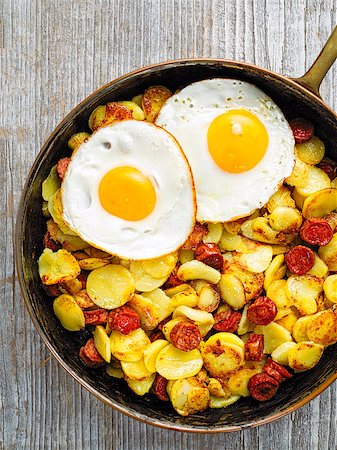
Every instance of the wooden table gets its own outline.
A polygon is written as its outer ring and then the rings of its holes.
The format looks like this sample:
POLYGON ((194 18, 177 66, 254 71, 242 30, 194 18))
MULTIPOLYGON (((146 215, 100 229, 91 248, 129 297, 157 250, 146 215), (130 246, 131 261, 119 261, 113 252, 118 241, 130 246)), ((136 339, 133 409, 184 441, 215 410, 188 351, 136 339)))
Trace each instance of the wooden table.
MULTIPOLYGON (((100 449, 141 450, 254 449, 318 449, 333 450, 337 448, 336 420, 337 390, 335 384, 309 404, 289 416, 269 425, 228 435, 195 435, 167 431, 148 426, 110 409, 74 382, 49 354, 27 315, 16 278, 13 260, 13 230, 20 193, 29 168, 47 136, 70 110, 95 89, 122 74, 143 66, 165 60, 198 56, 233 59, 250 62, 286 75, 299 76, 312 62, 337 21, 337 5, 335 0, 174 0, 0 0, 0 60, 1 244, 0 408, 0 449, 100 449)), ((323 82, 322 93, 328 104, 337 109, 337 64, 323 82)))

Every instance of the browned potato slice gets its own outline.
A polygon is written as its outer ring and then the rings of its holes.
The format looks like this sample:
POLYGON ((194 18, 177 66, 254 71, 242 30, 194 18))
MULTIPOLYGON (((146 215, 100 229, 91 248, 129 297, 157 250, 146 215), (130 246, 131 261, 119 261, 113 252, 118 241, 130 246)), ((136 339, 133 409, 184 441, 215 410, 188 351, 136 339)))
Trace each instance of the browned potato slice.
MULTIPOLYGON (((72 252, 84 249, 90 245, 79 237, 80 236, 68 235, 63 233, 58 226, 53 220, 48 220, 47 225, 47 229, 52 239, 62 244, 62 246, 66 251, 72 252)), ((78 258, 75 254, 76 259, 84 259, 82 258, 78 258)), ((87 255, 84 256, 87 257, 87 255)))
POLYGON ((336 212, 332 212, 327 216, 325 218, 331 227, 333 231, 336 231, 337 225, 337 214, 336 212))
POLYGON ((132 362, 137 361, 141 359, 146 348, 148 348, 151 342, 146 334, 143 329, 139 328, 125 335, 117 331, 113 330, 110 335, 110 342, 112 355, 117 359, 123 361, 132 362))
POLYGON ((149 371, 145 366, 143 358, 137 361, 121 361, 121 366, 125 375, 130 379, 138 381, 142 381, 145 379, 149 378, 153 372, 149 371))
POLYGON ((137 394, 137 395, 142 396, 149 392, 152 386, 155 379, 156 374, 152 374, 147 378, 143 380, 139 381, 140 380, 134 380, 126 376, 124 377, 130 389, 137 394))
POLYGON ((141 107, 142 101, 142 99, 143 95, 141 94, 139 94, 135 96, 130 100, 135 103, 140 107, 141 107))
POLYGON ((232 234, 227 231, 224 229, 222 233, 222 235, 218 244, 221 250, 226 252, 227 251, 233 251, 237 249, 240 245, 241 241, 241 236, 237 234, 232 234))
POLYGON ((308 178, 309 170, 309 166, 306 164, 300 159, 299 158, 297 154, 295 152, 295 163, 294 168, 290 176, 287 178, 285 180, 288 185, 298 187, 303 187, 306 185, 308 178))
POLYGON ((281 206, 283 207, 278 207, 273 210, 269 217, 269 223, 273 229, 279 232, 281 231, 288 234, 291 233, 297 233, 302 225, 302 216, 299 210, 295 208, 291 207, 287 207, 281 206))
POLYGON ((63 285, 66 291, 65 293, 68 293, 72 295, 78 294, 82 289, 82 283, 79 279, 75 278, 73 279, 61 284, 63 285))
POLYGON ((289 365, 288 354, 289 354, 289 350, 295 346, 297 344, 294 342, 285 342, 277 347, 272 353, 271 356, 273 360, 279 364, 284 365, 289 365))
POLYGON ((110 260, 106 259, 98 258, 87 258, 79 260, 79 264, 82 270, 92 271, 92 270, 100 268, 110 264, 110 260))
POLYGON ((57 171, 57 167, 55 164, 50 171, 49 175, 48 176, 42 183, 42 199, 48 202, 50 199, 57 191, 60 187, 61 183, 60 177, 59 179, 57 171))
POLYGON ((270 324, 264 326, 260 325, 256 326, 253 333, 260 334, 264 334, 264 353, 270 354, 280 345, 286 342, 292 342, 292 337, 290 332, 280 325, 275 322, 271 322, 270 324))
POLYGON ((61 197, 61 189, 58 189, 51 197, 48 202, 48 209, 53 219, 57 224, 60 229, 64 234, 69 235, 77 236, 77 234, 68 227, 63 218, 63 207, 61 197))
POLYGON ((268 290, 271 284, 276 280, 280 279, 284 276, 286 271, 286 267, 284 263, 284 254, 280 254, 276 256, 275 256, 270 264, 265 271, 264 286, 264 290, 268 290))
POLYGON ((196 307, 198 303, 198 296, 195 290, 190 286, 188 288, 183 291, 172 296, 170 302, 170 307, 173 309, 179 306, 183 305, 191 307, 196 307))
POLYGON ((223 224, 221 223, 208 223, 208 234, 203 238, 203 242, 206 243, 213 243, 218 244, 221 238, 223 230, 223 224))
POLYGON ((277 323, 286 329, 291 333, 293 329, 294 325, 300 316, 298 311, 293 305, 291 308, 292 312, 286 316, 278 320, 277 323))
POLYGON ((172 314, 173 310, 170 304, 170 299, 163 290, 159 289, 159 288, 149 292, 144 292, 142 293, 142 297, 150 300, 158 309, 159 317, 159 321, 161 321, 165 319, 171 314, 172 314))
POLYGON ((150 344, 150 346, 146 349, 144 351, 143 357, 145 366, 147 370, 153 373, 156 372, 156 359, 159 353, 165 346, 169 344, 170 343, 166 340, 162 339, 158 339, 150 344))
POLYGON ((246 238, 242 236, 239 246, 234 253, 234 261, 242 268, 250 271, 256 273, 261 273, 265 271, 271 263, 272 259, 272 249, 270 245, 263 244, 246 238))
MULTIPOLYGON (((190 284, 184 283, 183 284, 166 289, 163 292, 170 298, 171 298, 175 295, 184 291, 190 288, 190 284)), ((193 280, 191 283, 191 285, 196 291, 195 285, 193 280)), ((207 284, 207 282, 203 281, 202 282, 202 283, 207 284)), ((199 281, 198 279, 197 282, 199 281)))
POLYGON ((323 281, 322 279, 312 275, 292 275, 287 279, 286 286, 286 292, 287 296, 293 303, 299 311, 301 315, 313 314, 317 312, 317 302, 319 294, 323 291, 323 281))
POLYGON ((337 274, 332 274, 334 275, 329 275, 325 280, 323 286, 324 292, 328 300, 333 303, 337 303, 337 274))
POLYGON ((195 259, 194 252, 193 250, 185 249, 180 249, 179 254, 179 260, 181 264, 191 261, 195 259))
POLYGON ((291 191, 283 185, 271 196, 266 205, 267 208, 269 213, 270 213, 275 209, 279 207, 288 207, 295 208, 295 202, 293 198, 291 196, 291 191))
POLYGON ((144 330, 152 330, 159 324, 160 320, 159 307, 155 304, 149 299, 142 296, 138 294, 134 294, 130 300, 128 301, 128 305, 136 311, 138 312, 141 321, 141 325, 144 330))
MULTIPOLYGON (((335 233, 332 238, 330 242, 326 245, 319 248, 318 253, 320 257, 328 267, 330 271, 337 271, 337 233, 335 233)), ((337 189, 336 192, 337 194, 337 189)))
POLYGON ((245 306, 243 309, 240 321, 238 327, 237 332, 240 336, 244 335, 250 331, 253 331, 255 324, 252 324, 249 320, 247 314, 248 306, 250 305, 245 305, 245 306))
POLYGON ((309 316, 304 316, 299 318, 295 323, 292 332, 293 337, 296 342, 306 341, 310 339, 308 339, 307 330, 307 325, 312 318, 312 316, 308 315, 309 316))
POLYGON ((148 122, 154 122, 158 115, 162 107, 168 98, 172 96, 172 94, 166 87, 162 86, 152 86, 147 89, 144 93, 142 99, 142 108, 145 114, 145 117, 148 122))
POLYGON ((300 194, 299 193, 296 188, 295 188, 293 192, 292 191, 292 196, 295 201, 297 208, 299 208, 301 210, 303 209, 303 205, 306 198, 300 194))
POLYGON ((210 331, 214 324, 214 319, 212 314, 205 311, 198 310, 187 306, 182 305, 177 307, 176 307, 173 313, 173 318, 181 317, 185 317, 196 324, 198 327, 202 336, 204 336, 210 331))
POLYGON ((196 375, 202 367, 203 361, 199 350, 195 349, 187 352, 179 350, 171 344, 169 344, 160 351, 156 359, 156 369, 158 373, 168 380, 177 380, 187 378, 196 375))
POLYGON ((331 184, 329 176, 320 168, 314 166, 310 166, 309 168, 307 181, 305 186, 296 188, 298 193, 304 197, 307 197, 319 190, 330 188, 331 184))
POLYGON ((315 257, 314 266, 305 274, 309 275, 313 275, 319 278, 325 278, 329 270, 328 266, 325 263, 317 254, 318 253, 314 252, 314 259, 315 257))
POLYGON ((91 258, 108 259, 110 259, 114 256, 104 251, 94 247, 90 246, 86 248, 84 250, 87 255, 91 258))
POLYGON ((263 273, 254 273, 244 269, 240 268, 237 264, 233 262, 229 262, 224 268, 223 273, 226 274, 231 274, 240 280, 243 286, 245 294, 246 300, 247 302, 252 299, 258 296, 261 292, 263 288, 264 281, 264 277, 263 273))
POLYGON ((322 345, 327 346, 331 345, 337 342, 337 313, 335 309, 331 308, 313 315, 310 321, 308 321, 306 330, 309 340, 310 340, 322 345))
POLYGON ((332 212, 337 209, 337 189, 327 188, 313 193, 306 198, 304 202, 303 207, 302 213, 304 218, 317 217, 324 217, 332 212))
POLYGON ((144 112, 140 106, 136 102, 130 101, 121 101, 120 103, 124 106, 126 106, 132 113, 132 117, 133 119, 142 121, 145 119, 145 115, 144 112))
POLYGON ((173 253, 165 256, 147 260, 141 262, 143 268, 146 273, 151 277, 158 279, 168 277, 174 268, 177 262, 178 258, 177 253, 173 253))
POLYGON ((39 274, 44 285, 51 285, 69 281, 77 277, 81 271, 78 261, 67 250, 62 249, 55 252, 45 248, 38 261, 39 274))
POLYGON ((95 346, 98 352, 102 357, 105 361, 109 363, 111 359, 111 351, 110 340, 104 327, 100 325, 99 325, 95 327, 94 336, 94 340, 95 346))
POLYGON ((63 294, 56 298, 53 303, 53 309, 56 316, 59 320, 64 328, 70 331, 79 331, 85 328, 85 320, 84 315, 82 309, 78 305, 71 295, 63 294))
POLYGON ((210 396, 209 391, 205 385, 199 381, 198 381, 196 377, 188 377, 190 378, 180 379, 173 382, 169 391, 169 395, 172 405, 179 414, 183 416, 187 416, 206 409, 209 405, 210 401, 210 396))
POLYGON ((76 150, 89 136, 90 138, 90 134, 86 132, 79 132, 74 134, 73 134, 68 141, 68 146, 72 151, 76 150))
POLYGON ((292 298, 288 298, 286 294, 286 285, 287 281, 285 279, 282 279, 278 280, 274 280, 269 286, 266 292, 268 298, 270 298, 276 305, 278 309, 286 308, 290 307, 293 303, 294 300, 292 298))
POLYGON ((106 112, 106 105, 98 105, 92 112, 89 118, 88 124, 90 129, 93 131, 97 130, 102 124, 104 120, 106 112))
POLYGON ((152 277, 147 273, 145 271, 142 264, 142 261, 132 261, 129 269, 133 277, 135 282, 135 286, 138 291, 145 292, 149 292, 154 290, 158 288, 164 284, 168 277, 167 276, 160 278, 156 278, 152 277))
POLYGON ((298 343, 289 350, 288 355, 288 361, 291 368, 297 372, 300 372, 308 370, 314 367, 319 361, 323 353, 324 346, 311 341, 303 341, 298 343))
POLYGON ((250 393, 248 389, 248 383, 250 378, 261 370, 256 369, 242 369, 235 373, 236 374, 231 375, 228 381, 228 386, 232 394, 241 396, 246 397, 250 396, 250 393))
POLYGON ((209 391, 211 395, 218 397, 225 398, 227 398, 231 396, 231 392, 226 384, 215 378, 209 378, 208 384, 207 386, 209 391))
POLYGON ((241 309, 244 305, 246 301, 245 291, 243 285, 239 279, 235 275, 228 273, 224 273, 221 277, 218 287, 220 292, 221 298, 229 305, 235 309, 241 309))
POLYGON ((211 395, 210 400, 210 408, 224 408, 234 403, 241 398, 237 395, 233 395, 228 398, 221 398, 214 396, 211 395))
POLYGON ((221 275, 219 271, 207 265, 202 262, 197 260, 193 260, 181 265, 178 270, 177 274, 180 279, 184 281, 200 279, 207 281, 213 284, 217 284, 220 281, 221 275))
POLYGON ((325 152, 325 145, 317 136, 313 136, 311 139, 301 144, 296 144, 296 150, 299 158, 305 163, 311 165, 315 165, 319 163, 323 159, 325 152))
POLYGON ((198 309, 208 312, 212 312, 216 310, 219 304, 220 300, 220 295, 218 291, 213 285, 209 284, 206 283, 206 285, 202 287, 199 293, 197 304, 198 309))

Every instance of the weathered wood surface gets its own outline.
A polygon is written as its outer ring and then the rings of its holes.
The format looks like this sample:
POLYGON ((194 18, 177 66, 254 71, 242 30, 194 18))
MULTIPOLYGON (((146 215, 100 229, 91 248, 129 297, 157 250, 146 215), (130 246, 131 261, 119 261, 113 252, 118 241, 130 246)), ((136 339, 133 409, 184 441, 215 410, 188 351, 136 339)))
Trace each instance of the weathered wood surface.
MULTIPOLYGON (((269 425, 229 435, 192 435, 157 429, 126 417, 108 408, 73 381, 48 353, 26 313, 15 276, 13 257, 13 231, 18 200, 27 172, 44 140, 62 118, 81 100, 101 85, 122 74, 145 65, 169 59, 200 56, 220 57, 251 62, 284 74, 295 76, 302 74, 318 52, 337 21, 337 5, 335 0, 125 0, 0 0, 0 59, 1 241, 0 414, 0 449, 118 449, 122 450, 199 449, 316 449, 333 450, 337 448, 336 421, 337 388, 335 384, 312 402, 290 416, 269 425)), ((337 109, 337 64, 328 75, 322 87, 322 95, 331 106, 337 109)))

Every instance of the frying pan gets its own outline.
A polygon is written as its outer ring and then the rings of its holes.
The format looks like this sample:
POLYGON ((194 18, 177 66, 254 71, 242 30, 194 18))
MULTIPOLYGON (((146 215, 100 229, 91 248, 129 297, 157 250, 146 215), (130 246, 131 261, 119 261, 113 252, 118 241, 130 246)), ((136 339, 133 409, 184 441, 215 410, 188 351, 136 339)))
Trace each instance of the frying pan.
POLYGON ((45 221, 41 213, 41 184, 59 158, 66 156, 67 142, 72 133, 86 130, 90 113, 98 105, 113 101, 131 98, 151 85, 160 84, 174 90, 195 81, 215 77, 234 78, 250 82, 266 92, 281 108, 288 119, 299 116, 307 118, 315 125, 315 132, 326 144, 327 155, 337 161, 337 115, 320 99, 319 88, 322 80, 337 56, 337 26, 317 59, 305 75, 294 80, 247 63, 216 59, 197 59, 177 60, 158 64, 127 74, 102 87, 77 106, 59 125, 52 133, 38 155, 28 176, 22 195, 17 216, 16 239, 16 264, 23 297, 30 316, 47 347, 65 369, 83 386, 105 403, 130 416, 150 424, 181 431, 200 432, 228 432, 263 424, 279 418, 293 411, 317 396, 337 378, 337 346, 328 347, 318 365, 310 371, 295 376, 281 387, 276 396, 267 402, 259 403, 250 398, 244 398, 224 409, 211 409, 185 418, 177 415, 167 404, 149 395, 139 397, 132 393, 123 381, 109 377, 103 372, 84 367, 78 357, 78 350, 90 336, 89 332, 71 333, 62 328, 52 311, 52 302, 46 296, 41 286, 37 268, 37 259, 41 252, 45 221))

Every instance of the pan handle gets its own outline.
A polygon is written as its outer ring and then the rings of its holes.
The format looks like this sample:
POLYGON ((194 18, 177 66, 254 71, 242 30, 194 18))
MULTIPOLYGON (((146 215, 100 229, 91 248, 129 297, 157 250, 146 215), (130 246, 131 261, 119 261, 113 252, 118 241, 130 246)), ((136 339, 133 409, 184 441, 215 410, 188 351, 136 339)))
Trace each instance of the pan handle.
POLYGON ((320 53, 312 65, 306 73, 301 77, 292 79, 297 82, 297 83, 306 88, 319 97, 320 97, 319 90, 320 85, 323 79, 333 63, 337 58, 337 25, 333 31, 320 53))

